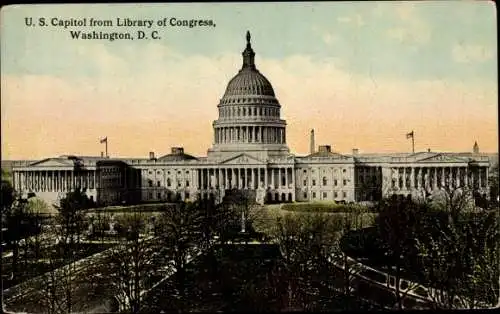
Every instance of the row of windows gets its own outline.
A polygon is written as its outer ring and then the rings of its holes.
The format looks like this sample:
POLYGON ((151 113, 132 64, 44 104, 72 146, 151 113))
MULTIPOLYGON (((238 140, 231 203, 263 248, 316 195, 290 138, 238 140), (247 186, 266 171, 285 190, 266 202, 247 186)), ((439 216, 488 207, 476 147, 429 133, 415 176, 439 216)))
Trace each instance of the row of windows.
POLYGON ((116 173, 120 172, 120 168, 114 167, 112 168, 100 168, 101 173, 116 173))
POLYGON ((274 99, 267 99, 257 98, 253 98, 243 97, 245 98, 231 99, 223 99, 221 102, 221 104, 240 103, 246 103, 244 102, 251 103, 279 103, 274 99))
MULTIPOLYGON (((171 201, 175 200, 174 199, 174 195, 169 192, 167 195, 167 200, 171 201)), ((163 197, 162 193, 161 192, 157 192, 156 197, 158 199, 162 199, 163 197)), ((189 199, 190 197, 189 191, 184 193, 185 199, 189 199)), ((153 199, 153 193, 151 192, 148 193, 148 198, 151 199, 153 199)), ((178 197, 180 197, 180 195, 178 192, 175 196, 178 197)))
MULTIPOLYGON (((339 195, 342 195, 342 198, 346 198, 347 197, 347 193, 344 191, 341 192, 341 194, 338 193, 337 191, 333 192, 333 197, 338 199, 339 195)), ((329 198, 328 197, 328 192, 322 192, 323 199, 329 198)), ((312 197, 313 199, 317 197, 317 196, 316 192, 312 192, 312 197)), ((307 192, 304 192, 303 195, 304 198, 307 198, 307 192)))
MULTIPOLYGON (((160 175, 162 174, 162 170, 158 170, 157 169, 156 174, 160 175)), ((151 170, 150 171, 149 169, 148 174, 152 175, 155 172, 151 170)), ((178 169, 177 174, 181 174, 183 172, 179 170, 178 169)), ((167 175, 170 175, 171 173, 171 171, 167 171, 167 175)), ((189 174, 189 170, 186 170, 185 173, 188 174, 189 174)))
MULTIPOLYGON (((339 170, 337 168, 330 168, 330 170, 334 170, 332 171, 336 172, 339 170)), ((344 168, 343 170, 342 168, 342 172, 345 173, 347 172, 347 169, 344 168)), ((307 174, 307 169, 304 169, 303 172, 305 174, 307 174)), ((311 169, 311 173, 315 173, 315 169, 311 169)), ((326 173, 326 169, 322 169, 323 171, 321 172, 326 173)))
POLYGON ((279 108, 271 108, 253 107, 249 108, 245 107, 240 108, 240 107, 235 108, 233 107, 226 108, 220 108, 220 117, 235 117, 258 116, 279 116, 279 108))
MULTIPOLYGON (((167 187, 171 187, 172 183, 170 178, 167 178, 167 187)), ((149 187, 153 187, 153 180, 149 179, 148 181, 148 185, 149 187)), ((190 185, 190 181, 188 180, 186 180, 185 185, 187 187, 191 186, 190 185)), ((157 181, 157 187, 161 187, 161 181, 157 181)), ((179 180, 177 186, 180 187, 182 186, 182 182, 180 181, 179 180)))
MULTIPOLYGON (((322 181, 322 185, 325 186, 329 185, 328 184, 328 181, 326 177, 323 177, 322 181)), ((308 185, 307 182, 308 181, 307 178, 303 180, 303 185, 306 186, 308 185)), ((338 186, 338 180, 336 179, 333 180, 334 186, 338 186)), ((342 183, 345 187, 347 184, 347 179, 343 179, 342 182, 342 183)), ((316 179, 312 179, 312 186, 316 186, 316 179)))

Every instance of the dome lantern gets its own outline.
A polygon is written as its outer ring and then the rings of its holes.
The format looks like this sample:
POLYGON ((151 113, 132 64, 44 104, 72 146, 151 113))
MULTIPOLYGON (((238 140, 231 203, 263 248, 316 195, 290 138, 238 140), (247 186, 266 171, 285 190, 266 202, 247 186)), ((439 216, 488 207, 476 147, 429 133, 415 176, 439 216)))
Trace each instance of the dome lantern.
POLYGON ((243 64, 242 69, 247 68, 255 69, 255 64, 254 60, 255 54, 251 46, 251 36, 249 31, 247 31, 246 36, 247 43, 246 48, 242 53, 243 57, 243 64))

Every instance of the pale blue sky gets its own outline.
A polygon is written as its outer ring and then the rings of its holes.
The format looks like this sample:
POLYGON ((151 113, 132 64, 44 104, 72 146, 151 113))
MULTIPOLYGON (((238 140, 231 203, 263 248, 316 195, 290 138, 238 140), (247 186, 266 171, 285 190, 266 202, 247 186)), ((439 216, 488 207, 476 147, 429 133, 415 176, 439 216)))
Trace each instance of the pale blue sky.
MULTIPOLYGON (((24 16, 45 16, 110 18, 121 17, 158 19, 163 17, 198 18, 212 18, 217 24, 217 28, 202 28, 184 29, 168 28, 163 31, 164 39, 159 43, 174 47, 177 52, 188 55, 202 55, 213 57, 241 50, 243 33, 249 28, 257 42, 253 44, 261 56, 278 59, 297 54, 310 56, 314 58, 337 58, 341 67, 348 71, 365 75, 402 77, 415 79, 444 78, 464 79, 468 77, 496 80, 496 16, 493 2, 483 1, 361 2, 347 2, 300 3, 232 3, 149 5, 51 5, 6 7, 2 11, 2 73, 15 74, 83 75, 92 74, 88 62, 73 60, 71 41, 64 30, 41 31, 24 27, 24 16), (482 62, 456 62, 453 57, 453 47, 461 45, 484 47, 494 56, 482 62), (401 28, 406 35, 402 41, 387 34, 401 28), (405 18, 404 11, 411 8, 412 12, 405 18)), ((123 47, 140 49, 144 42, 102 42, 111 53, 119 53, 123 47)), ((140 67, 142 63, 131 52, 129 61, 140 67)))

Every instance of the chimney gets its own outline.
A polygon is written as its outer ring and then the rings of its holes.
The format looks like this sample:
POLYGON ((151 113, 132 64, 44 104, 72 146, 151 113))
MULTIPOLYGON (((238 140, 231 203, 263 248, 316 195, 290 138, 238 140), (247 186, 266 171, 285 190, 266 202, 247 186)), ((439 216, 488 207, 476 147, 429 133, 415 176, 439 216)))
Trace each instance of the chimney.
POLYGON ((153 152, 149 152, 149 159, 151 160, 155 159, 155 153, 153 152))
POLYGON ((353 156, 357 156, 359 153, 359 149, 355 148, 352 149, 352 154, 353 156))
POLYGON ((172 147, 171 150, 171 154, 177 155, 181 155, 184 154, 184 150, 183 147, 172 147))
POLYGON ((432 149, 428 148, 428 152, 431 152, 431 150, 432 149))
POLYGON ((314 133, 314 129, 311 130, 310 139, 310 154, 313 154, 315 151, 315 142, 314 133))
POLYGON ((331 151, 331 146, 329 145, 321 145, 318 147, 318 151, 324 153, 330 153, 331 151))
POLYGON ((101 151, 101 158, 104 158, 104 152, 101 151))

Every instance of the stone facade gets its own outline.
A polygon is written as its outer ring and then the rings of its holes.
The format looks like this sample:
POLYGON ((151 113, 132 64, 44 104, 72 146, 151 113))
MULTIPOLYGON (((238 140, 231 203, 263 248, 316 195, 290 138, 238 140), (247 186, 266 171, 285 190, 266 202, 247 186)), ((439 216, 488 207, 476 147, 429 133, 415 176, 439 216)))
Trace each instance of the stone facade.
POLYGON ((309 201, 332 200, 340 202, 352 202, 373 201, 395 194, 420 198, 427 198, 444 189, 467 189, 483 195, 488 195, 488 180, 489 158, 480 154, 476 143, 472 153, 453 153, 421 152, 404 154, 374 155, 360 154, 356 148, 351 154, 342 154, 331 151, 331 146, 319 146, 318 152, 314 150, 314 131, 311 132, 311 153, 305 157, 291 154, 287 145, 286 121, 281 119, 281 105, 276 97, 271 83, 257 70, 254 60, 255 54, 251 46, 249 33, 247 33, 247 45, 243 53, 243 65, 235 77, 231 79, 218 105, 218 119, 213 122, 214 144, 207 152, 207 157, 196 157, 185 153, 182 147, 174 147, 170 154, 157 158, 151 152, 149 158, 132 159, 74 156, 64 156, 45 159, 41 161, 15 164, 13 168, 14 188, 22 193, 34 193, 52 205, 67 192, 77 187, 85 188, 88 195, 102 205, 145 202, 173 201, 177 199, 190 200, 213 197, 219 200, 231 189, 241 189, 246 191, 260 202, 309 201))

